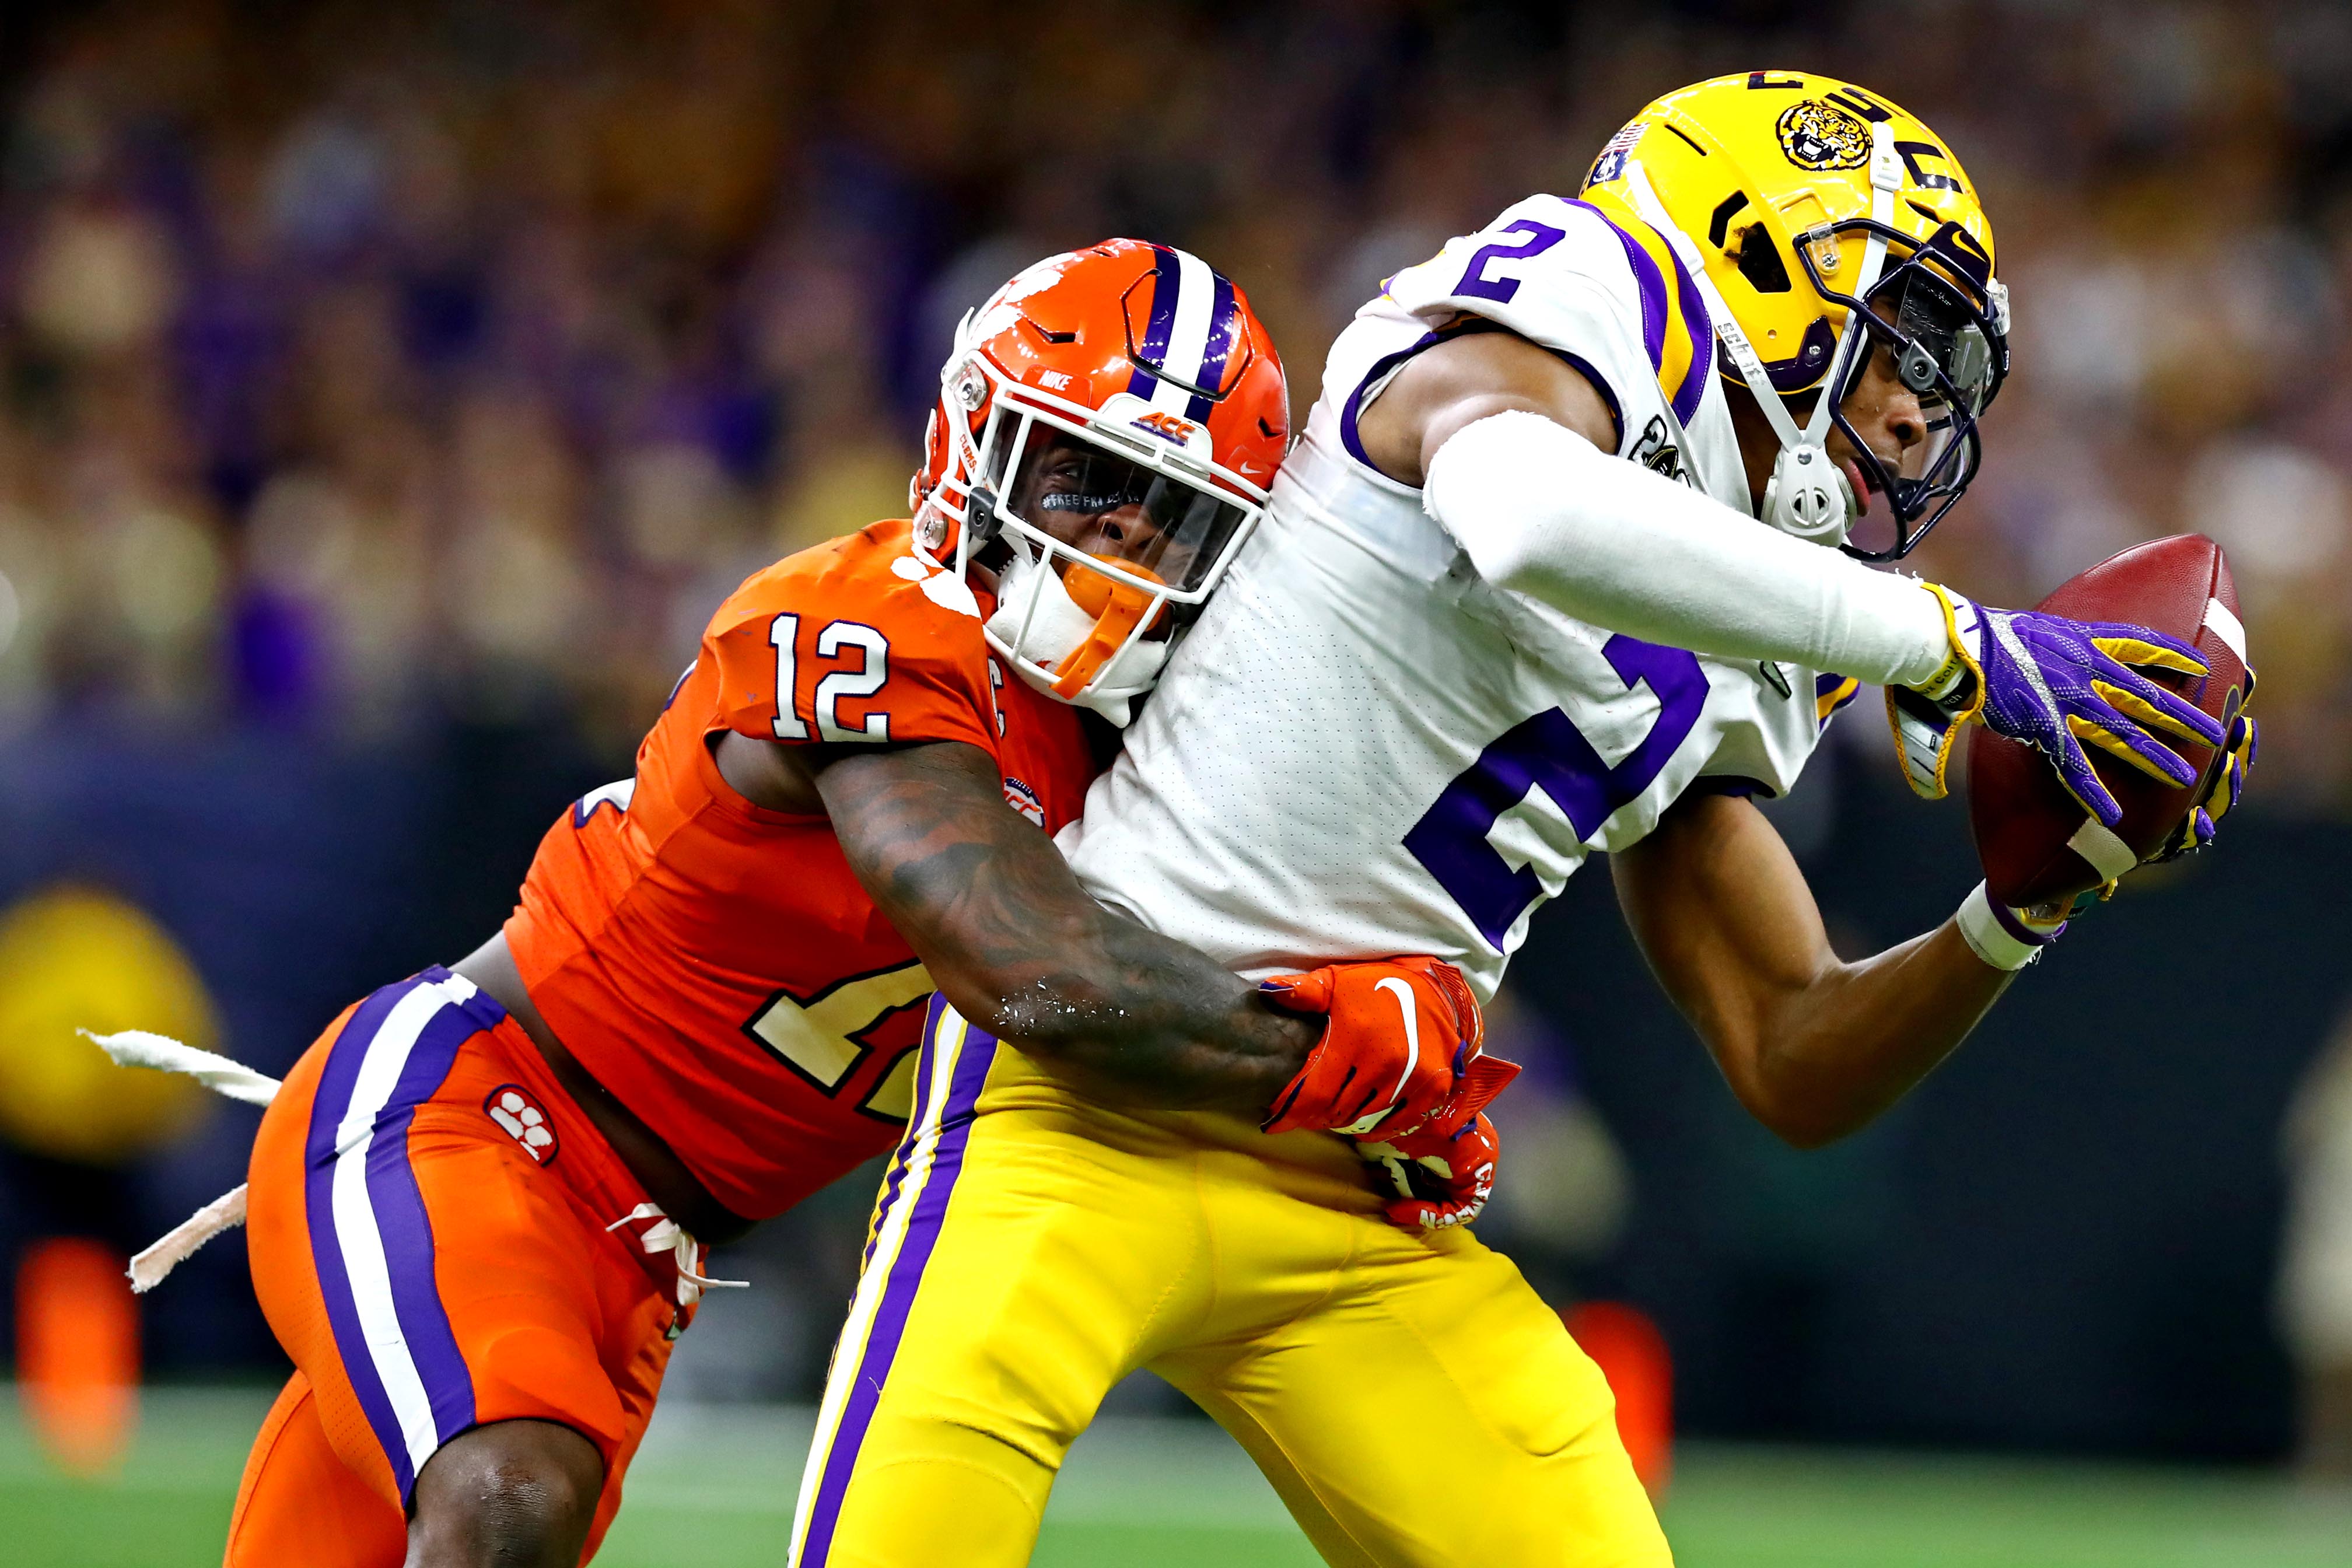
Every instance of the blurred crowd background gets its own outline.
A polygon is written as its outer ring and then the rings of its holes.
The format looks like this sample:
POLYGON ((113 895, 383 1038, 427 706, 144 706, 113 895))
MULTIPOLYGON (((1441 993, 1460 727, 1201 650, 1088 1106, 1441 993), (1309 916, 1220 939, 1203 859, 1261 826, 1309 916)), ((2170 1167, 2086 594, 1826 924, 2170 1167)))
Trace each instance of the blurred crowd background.
MULTIPOLYGON (((1684 1364, 1684 1410, 1701 1429, 2263 1455, 2289 1445, 2297 1314, 2274 1310, 2290 1101, 2346 998, 2337 879, 2352 857, 2352 10, 2328 0, 2170 3, 1705 0, 1638 5, 1313 0, 1245 4, 456 0, 400 5, 152 3, 18 5, 0 71, 0 1035, 165 1018, 278 1070, 352 996, 488 934, 544 826, 572 794, 618 774, 723 593, 778 554, 899 512, 954 319, 1024 262, 1114 233, 1181 243, 1243 283, 1283 348, 1302 416, 1330 339, 1381 279, 1533 189, 1570 190, 1607 134, 1655 93, 1714 73, 1783 65, 1853 77, 1928 119, 1959 152, 1992 214, 2017 313, 2017 369, 1989 420, 1987 475, 1912 564, 1995 603, 2025 602, 2133 541, 2200 529, 2228 547, 2260 663, 2265 745, 2252 804, 2204 867, 2123 903, 2044 967, 1945 1078, 1865 1139, 1801 1160, 1746 1127, 1615 931, 1603 878, 1587 878, 1544 926, 1514 1028, 1537 1063, 1495 1232, 1550 1290, 1628 1294, 1658 1314, 1684 1364)), ((35 1070, 0 1041, 18 1148, 0 1174, 0 1239, 83 1225, 135 1244, 236 1179, 251 1117, 162 1101, 97 1138, 88 1086, 23 1111, 35 1070)), ((1869 702, 1783 817, 1845 940, 1885 942, 1941 917, 1969 880, 1964 828, 1897 797, 1869 702)), ((807 1393, 846 1289, 866 1193, 840 1190, 745 1249, 755 1298, 709 1313, 681 1379, 768 1397, 807 1393)), ((151 1360, 185 1376, 271 1365, 233 1242, 214 1247, 150 1309, 151 1360)), ((2303 1165, 2349 1170, 2328 1129, 2352 1118, 2342 1089, 2305 1097, 2303 1165)), ((2352 1332, 2322 1304, 2318 1337, 2352 1367, 2352 1332)))
POLYGON ((97 708, 150 725, 262 716, 335 733, 382 731, 438 710, 562 710, 615 753, 630 742, 722 587, 774 556, 898 510, 953 319, 1025 260, 1112 233, 1143 233, 1197 248, 1248 288, 1310 402, 1327 342, 1381 279, 1530 190, 1571 186, 1605 135, 1659 89, 1768 58, 1855 76, 1928 118, 1962 153, 1993 213, 2018 310, 2018 371, 1993 417, 1989 476, 1931 563, 1996 600, 2030 595, 2133 540, 2200 527, 2226 543, 2264 638, 2267 803, 2336 807, 2352 785, 2345 732, 2352 439, 2352 13, 2336 5, 1861 4, 1811 7, 1744 0, 1619 7, 1327 0, 1279 5, 258 4, 167 2, 64 8, 15 59, 0 179, 0 697, 12 721, 97 708))

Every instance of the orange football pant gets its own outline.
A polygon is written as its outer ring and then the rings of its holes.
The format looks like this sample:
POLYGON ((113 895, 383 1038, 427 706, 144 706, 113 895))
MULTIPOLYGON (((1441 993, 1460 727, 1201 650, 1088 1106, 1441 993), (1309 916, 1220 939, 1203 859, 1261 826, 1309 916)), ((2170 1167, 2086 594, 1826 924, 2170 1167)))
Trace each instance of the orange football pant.
POLYGON ((605 1478, 586 1553, 593 1556, 618 1506, 624 1473, 649 1419, 675 1337, 691 1315, 676 1306, 677 1273, 669 1250, 647 1254, 639 1236, 660 1214, 504 1010, 462 978, 437 968, 377 992, 344 1013, 297 1064, 260 1124, 250 1164, 248 1235, 252 1276, 264 1313, 296 1367, 248 1458, 231 1527, 227 1568, 398 1568, 405 1554, 405 1516, 418 1472, 439 1447, 474 1426, 522 1417, 562 1423, 585 1435, 604 1457, 605 1478))

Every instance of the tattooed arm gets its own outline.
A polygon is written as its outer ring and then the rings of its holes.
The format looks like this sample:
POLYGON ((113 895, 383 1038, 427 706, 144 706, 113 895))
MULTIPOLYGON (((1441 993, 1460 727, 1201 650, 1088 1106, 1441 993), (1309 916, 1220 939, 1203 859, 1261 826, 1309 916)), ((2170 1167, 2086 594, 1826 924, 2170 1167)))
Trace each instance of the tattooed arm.
POLYGON ((814 758, 814 784, 851 866, 876 903, 919 955, 950 1003, 974 1024, 1075 1072, 1108 1099, 1161 1108, 1227 1110, 1255 1120, 1263 1115, 1321 1034, 1321 1020, 1280 1013, 1262 1003, 1255 987, 1198 952, 1105 909, 1083 889, 1050 838, 1005 805, 999 768, 975 746, 938 742, 898 749, 823 748, 833 755, 814 758))

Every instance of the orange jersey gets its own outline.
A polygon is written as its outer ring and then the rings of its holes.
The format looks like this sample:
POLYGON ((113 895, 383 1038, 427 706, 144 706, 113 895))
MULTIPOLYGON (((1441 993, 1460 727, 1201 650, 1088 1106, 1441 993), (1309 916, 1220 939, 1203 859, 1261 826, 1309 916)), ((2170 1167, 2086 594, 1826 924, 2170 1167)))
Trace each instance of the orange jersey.
POLYGON ((709 626, 698 658, 639 749, 634 778, 593 793, 566 811, 543 839, 505 931, 530 994, 561 1040, 600 1082, 662 1137, 721 1203, 746 1219, 767 1218, 895 1143, 909 1113, 915 1047, 932 981, 852 874, 826 817, 788 815, 749 805, 721 779, 709 741, 723 730, 789 744, 964 741, 996 759, 1009 804, 1051 834, 1077 815, 1097 765, 1076 710, 1004 676, 981 635, 992 604, 910 554, 910 525, 887 521, 787 558, 743 583, 709 626))

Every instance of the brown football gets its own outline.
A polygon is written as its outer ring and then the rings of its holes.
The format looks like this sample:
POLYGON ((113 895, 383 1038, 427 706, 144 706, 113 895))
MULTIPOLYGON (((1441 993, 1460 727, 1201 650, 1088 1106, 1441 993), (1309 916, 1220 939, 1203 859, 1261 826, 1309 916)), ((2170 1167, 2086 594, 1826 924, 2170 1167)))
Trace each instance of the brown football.
MULTIPOLYGON (((2229 565, 2220 546, 2207 537, 2190 533, 2127 549, 2067 581, 2035 608, 2078 620, 2135 623, 2194 645, 2211 668, 2203 679, 2157 671, 2152 677, 2227 726, 2243 701, 2248 680, 2244 633, 2229 565)), ((1978 727, 1968 739, 1969 801, 1972 831, 1991 897, 2020 908, 2078 894, 2108 879, 2084 853, 2117 865, 2122 856, 2032 748, 1978 727)), ((2143 860, 2160 850, 2209 788, 2221 755, 2213 749, 2165 737, 2200 775, 2195 786, 2176 787, 2153 779, 2096 748, 2088 750, 2097 772, 2124 810, 2114 834, 2133 858, 2143 860)))

